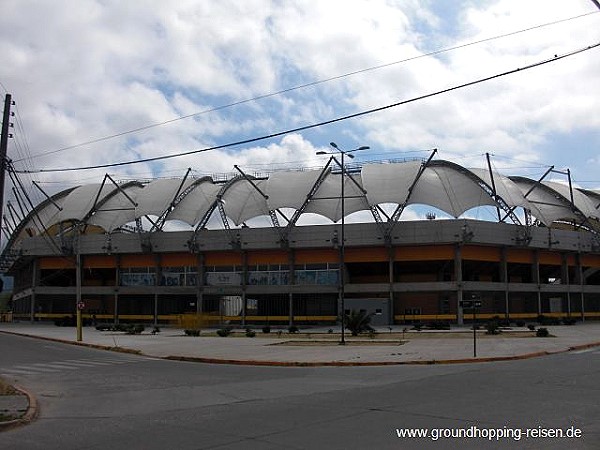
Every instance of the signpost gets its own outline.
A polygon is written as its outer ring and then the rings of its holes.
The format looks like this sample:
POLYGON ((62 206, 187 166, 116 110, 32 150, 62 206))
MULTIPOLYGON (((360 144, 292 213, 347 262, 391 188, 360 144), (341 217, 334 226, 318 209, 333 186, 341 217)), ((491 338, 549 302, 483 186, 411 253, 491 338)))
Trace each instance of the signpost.
POLYGON ((82 341, 82 311, 85 307, 85 303, 83 301, 79 301, 78 303, 77 301, 77 314, 76 318, 77 334, 77 341, 80 342, 82 341))
POLYGON ((476 344, 476 332, 477 328, 476 323, 476 313, 477 309, 481 308, 482 304, 482 300, 474 300, 478 297, 474 294, 472 296, 472 300, 466 300, 460 301, 460 306, 464 309, 471 309, 473 316, 473 357, 477 357, 476 344))

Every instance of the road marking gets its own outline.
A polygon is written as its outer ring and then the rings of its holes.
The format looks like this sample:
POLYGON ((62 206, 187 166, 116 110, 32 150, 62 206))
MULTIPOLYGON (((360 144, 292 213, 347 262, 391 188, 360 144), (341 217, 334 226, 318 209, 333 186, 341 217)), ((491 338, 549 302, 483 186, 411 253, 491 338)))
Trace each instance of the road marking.
POLYGON ((599 349, 597 348, 588 348, 590 349, 586 349, 574 351, 570 352, 573 354, 581 354, 593 352, 598 352, 599 349))
POLYGON ((136 357, 125 357, 123 358, 112 358, 104 359, 100 358, 84 359, 73 359, 47 362, 45 363, 34 363, 26 365, 20 365, 4 368, 0 368, 0 375, 31 375, 47 373, 54 373, 64 371, 70 371, 96 367, 101 366, 107 366, 143 362, 147 359, 136 357))

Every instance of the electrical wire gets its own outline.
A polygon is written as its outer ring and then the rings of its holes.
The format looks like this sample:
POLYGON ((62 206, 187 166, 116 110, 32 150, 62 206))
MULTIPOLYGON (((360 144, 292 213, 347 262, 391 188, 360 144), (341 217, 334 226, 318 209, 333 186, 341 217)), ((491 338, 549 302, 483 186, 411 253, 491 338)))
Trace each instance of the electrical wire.
MULTIPOLYGON (((160 122, 147 125, 121 132, 56 149, 39 153, 29 158, 33 159, 100 142, 165 125, 182 120, 248 103, 315 86, 337 80, 360 74, 381 69, 419 59, 434 56, 456 50, 503 38, 516 35, 530 31, 563 23, 599 13, 600 11, 591 12, 554 21, 536 25, 526 28, 450 47, 387 63, 366 68, 331 77, 287 88, 277 91, 234 102, 160 122)), ((16 163, 22 160, 15 160, 16 163)))
POLYGON ((600 47, 600 42, 540 61, 518 68, 499 73, 412 98, 383 106, 324 121, 252 138, 245 139, 215 146, 167 155, 128 161, 87 166, 44 169, 40 169, 33 171, 21 170, 17 173, 40 173, 63 172, 109 168, 165 160, 220 149, 228 148, 256 142, 336 123, 386 110, 410 103, 468 87, 545 65, 600 47))

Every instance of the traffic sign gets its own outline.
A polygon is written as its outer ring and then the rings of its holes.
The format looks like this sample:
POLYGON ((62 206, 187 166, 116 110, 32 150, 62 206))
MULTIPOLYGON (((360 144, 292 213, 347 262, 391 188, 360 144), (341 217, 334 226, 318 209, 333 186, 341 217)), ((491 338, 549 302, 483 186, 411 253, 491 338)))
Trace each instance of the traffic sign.
POLYGON ((463 308, 478 308, 482 307, 482 302, 479 300, 471 301, 473 300, 464 300, 460 301, 460 306, 463 308))
POLYGON ((81 301, 77 303, 77 307, 79 310, 83 310, 85 307, 85 303, 82 301, 81 301))

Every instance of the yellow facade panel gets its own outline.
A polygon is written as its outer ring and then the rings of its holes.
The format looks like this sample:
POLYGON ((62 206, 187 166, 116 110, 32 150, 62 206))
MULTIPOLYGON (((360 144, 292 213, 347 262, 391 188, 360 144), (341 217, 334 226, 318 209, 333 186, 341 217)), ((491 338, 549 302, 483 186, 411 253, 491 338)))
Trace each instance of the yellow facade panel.
POLYGON ((526 249, 521 249, 511 248, 507 249, 507 253, 506 257, 508 263, 515 263, 532 264, 534 261, 534 254, 532 250, 526 249))
POLYGON ((183 253, 167 253, 161 255, 161 265, 164 267, 172 267, 193 266, 197 266, 197 256, 188 252, 183 253))
POLYGON ((225 266, 242 265, 242 254, 239 252, 206 252, 204 255, 205 261, 205 265, 210 266, 225 266))
POLYGON ((346 248, 345 253, 345 262, 384 262, 389 260, 389 253, 387 249, 383 247, 368 247, 364 248, 346 248))
POLYGON ((490 262, 501 262, 501 253, 500 249, 496 247, 482 246, 466 246, 462 248, 461 255, 463 260, 487 261, 490 262))
POLYGON ((91 255, 83 257, 83 268, 112 268, 116 267, 116 257, 112 255, 91 255))
POLYGON ((75 263, 75 257, 67 258, 69 257, 43 257, 39 259, 39 265, 40 269, 74 269, 76 264, 75 263))
POLYGON ((318 263, 339 263, 339 251, 334 249, 313 249, 311 250, 297 250, 295 254, 295 261, 297 264, 318 263))
POLYGON ((454 247, 450 245, 436 245, 434 246, 411 246, 395 247, 395 261, 417 261, 440 260, 454 260, 454 247))
POLYGON ((150 254, 133 254, 129 255, 122 255, 120 262, 120 266, 125 268, 130 267, 155 267, 156 263, 154 255, 150 254))
POLYGON ((283 251, 250 251, 247 255, 247 261, 249 265, 272 264, 288 264, 289 260, 287 252, 283 251))

